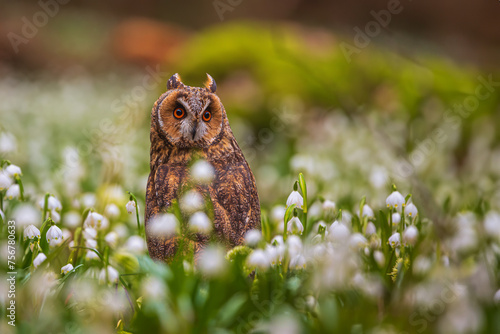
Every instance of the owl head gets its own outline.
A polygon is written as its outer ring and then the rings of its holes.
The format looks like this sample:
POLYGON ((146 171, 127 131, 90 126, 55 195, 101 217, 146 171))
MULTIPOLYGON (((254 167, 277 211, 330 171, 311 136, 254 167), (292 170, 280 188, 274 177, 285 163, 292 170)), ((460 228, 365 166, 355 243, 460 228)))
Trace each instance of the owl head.
POLYGON ((155 122, 160 136, 170 145, 180 148, 205 148, 219 141, 226 122, 227 118, 224 108, 219 98, 215 93, 216 89, 216 84, 212 77, 207 74, 207 80, 204 87, 191 87, 182 83, 180 76, 176 73, 167 81, 167 91, 160 96, 153 110, 153 122, 155 122))

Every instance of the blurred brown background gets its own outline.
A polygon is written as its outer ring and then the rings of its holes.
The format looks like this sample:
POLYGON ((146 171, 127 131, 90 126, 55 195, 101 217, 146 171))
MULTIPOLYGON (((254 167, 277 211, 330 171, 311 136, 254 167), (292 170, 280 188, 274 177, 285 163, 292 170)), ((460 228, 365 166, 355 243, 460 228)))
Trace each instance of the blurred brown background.
MULTIPOLYGON (((357 26, 363 29, 367 22, 374 20, 370 12, 386 9, 390 1, 374 0, 360 3, 319 0, 280 0, 271 2, 261 0, 179 1, 175 2, 154 0, 139 1, 121 0, 101 1, 63 0, 68 4, 61 4, 53 0, 39 1, 3 1, 0 17, 0 68, 12 68, 30 71, 42 69, 56 72, 74 64, 91 71, 103 71, 112 66, 119 66, 123 63, 145 65, 168 61, 183 42, 190 38, 191 33, 208 26, 244 19, 291 22, 324 29, 329 32, 335 32, 336 42, 343 41, 352 43, 355 33, 353 28, 357 26), (15 52, 8 37, 9 33, 21 34, 26 19, 33 23, 34 16, 45 7, 57 11, 27 44, 19 44, 19 53, 15 52), (216 6, 226 9, 221 17, 217 14, 216 6)), ((499 1, 421 1, 401 0, 400 5, 403 9, 400 13, 391 17, 391 23, 372 42, 390 48, 401 54, 411 55, 413 51, 442 54, 460 62, 476 65, 484 69, 496 67, 500 56, 499 1)), ((43 23, 43 15, 37 18, 43 23)))

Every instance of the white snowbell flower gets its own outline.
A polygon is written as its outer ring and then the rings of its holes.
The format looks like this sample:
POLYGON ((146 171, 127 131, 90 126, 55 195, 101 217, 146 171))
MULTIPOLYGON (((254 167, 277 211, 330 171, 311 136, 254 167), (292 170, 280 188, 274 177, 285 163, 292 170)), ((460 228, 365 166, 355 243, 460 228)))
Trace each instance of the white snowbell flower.
POLYGON ((294 216, 287 224, 287 229, 288 233, 295 234, 302 234, 304 230, 304 229, 303 225, 299 219, 299 218, 294 216))
POLYGON ((9 164, 5 169, 5 173, 9 176, 13 178, 17 176, 21 176, 22 174, 21 168, 13 164, 9 164))
POLYGON ((70 211, 65 214, 63 218, 63 224, 69 228, 73 229, 79 226, 81 221, 81 215, 78 213, 74 211, 70 211))
POLYGON ((68 229, 64 228, 62 229, 63 239, 64 240, 66 240, 71 238, 72 236, 72 234, 68 229))
POLYGON ((20 226, 35 225, 39 223, 40 219, 40 215, 38 210, 32 206, 28 204, 21 204, 14 209, 13 215, 15 222, 16 220, 16 225, 20 226))
POLYGON ((288 251, 291 257, 293 257, 302 252, 303 246, 302 240, 296 235, 291 235, 287 238, 286 242, 288 247, 288 251))
POLYGON ((270 244, 273 245, 284 245, 284 240, 282 235, 277 235, 272 239, 270 244))
POLYGON ((35 259, 33 260, 33 264, 36 269, 40 264, 42 264, 47 258, 47 256, 43 253, 39 253, 35 259))
POLYGON ((101 284, 106 283, 106 281, 110 282, 111 283, 118 283, 119 277, 119 272, 113 267, 108 265, 107 268, 107 279, 106 276, 106 268, 102 269, 99 275, 99 281, 101 284))
POLYGON ((145 242, 143 238, 138 236, 131 236, 127 241, 124 246, 130 253, 137 255, 144 253, 147 247, 145 242))
POLYGON ((13 181, 9 175, 3 171, 0 171, 0 191, 9 188, 13 183, 13 181))
POLYGON ((412 246, 414 246, 418 238, 418 230, 415 226, 411 225, 410 224, 403 232, 403 242, 412 246))
POLYGON ((9 200, 18 199, 19 199, 20 195, 20 188, 18 184, 13 184, 8 188, 6 193, 5 195, 9 200))
POLYGON ((75 268, 73 266, 71 263, 68 263, 68 264, 62 267, 61 270, 61 274, 66 274, 75 268))
POLYGON ((392 223, 395 225, 399 224, 401 220, 401 215, 397 212, 396 212, 392 214, 392 223))
POLYGON ((1 220, 5 220, 5 216, 4 212, 0 209, 0 217, 3 219, 1 220))
POLYGON ((126 204, 126 209, 128 214, 132 214, 134 213, 136 209, 136 205, 135 201, 131 200, 126 204))
POLYGON ((118 236, 117 232, 113 231, 112 231, 107 234, 106 235, 104 239, 108 245, 112 248, 116 247, 116 246, 118 242, 118 236))
POLYGON ((296 255, 290 259, 289 268, 294 269, 305 269, 306 267, 306 261, 305 257, 301 254, 298 254, 296 255))
POLYGON ((87 216, 84 222, 84 226, 85 228, 89 227, 98 229, 105 228, 107 224, 106 220, 105 222, 105 217, 100 214, 96 212, 90 212, 87 216))
POLYGON ((370 217, 374 217, 374 213, 372 209, 369 205, 365 204, 362 209, 362 216, 370 218, 370 217))
POLYGON ((93 228, 89 227, 85 228, 84 227, 83 233, 83 237, 87 240, 91 240, 96 238, 97 236, 97 230, 93 228))
POLYGON ((248 246, 253 247, 257 246, 257 244, 261 241, 262 237, 262 235, 261 231, 254 229, 250 229, 252 230, 247 231, 245 235, 245 242, 248 246))
POLYGON ((87 239, 85 242, 85 246, 89 248, 95 248, 93 249, 97 248, 97 241, 93 239, 87 239))
POLYGON ((24 240, 31 239, 29 240, 33 240, 36 237, 40 239, 40 232, 38 228, 36 226, 32 225, 28 225, 24 230, 24 240))
POLYGON ((199 160, 193 164, 191 168, 191 175, 193 179, 196 183, 203 184, 209 184, 214 179, 215 175, 215 170, 213 166, 208 162, 205 160, 199 160))
POLYGON ((204 201, 203 197, 200 193, 195 190, 192 190, 188 192, 183 196, 182 197, 179 202, 181 210, 185 213, 189 214, 194 212, 199 211, 204 208, 204 201))
POLYGON ((405 214, 410 217, 413 218, 417 216, 418 212, 417 208, 416 207, 413 203, 409 203, 405 208, 405 214))
MULTIPOLYGON (((62 205, 60 201, 55 197, 53 196, 49 196, 47 200, 47 209, 50 211, 55 211, 60 212, 62 209, 62 205)), ((39 205, 42 210, 44 209, 45 203, 45 198, 43 198, 39 201, 39 205)))
POLYGON ((500 303, 500 290, 499 291, 498 289, 494 295, 493 299, 495 303, 495 304, 499 305, 500 303))
POLYGON ((386 200, 386 204, 388 208, 394 208, 400 210, 405 204, 405 199, 401 194, 400 192, 396 191, 395 191, 389 195, 386 200))
POLYGON ((400 233, 394 233, 389 239, 389 243, 392 248, 399 247, 400 245, 401 238, 400 237, 400 233))
POLYGON ((227 264, 225 257, 225 253, 223 249, 219 247, 215 246, 208 246, 200 252, 199 260, 197 265, 202 274, 213 277, 214 276, 219 276, 224 274, 226 270, 227 264))
POLYGON ((204 234, 208 234, 210 233, 212 229, 212 225, 210 220, 208 216, 203 212, 202 211, 198 211, 193 214, 188 221, 190 229, 196 232, 204 234))
POLYGON ((384 267, 385 265, 385 257, 382 251, 376 250, 373 254, 375 262, 376 262, 379 267, 384 267))
POLYGON ((93 251, 92 250, 88 250, 85 256, 86 260, 99 260, 99 256, 93 251))
POLYGON ((115 204, 113 203, 109 203, 111 204, 106 205, 104 212, 106 216, 112 219, 118 218, 120 215, 120 211, 119 207, 115 204))
POLYGON ((56 224, 60 222, 61 218, 60 214, 56 211, 54 210, 50 212, 51 217, 52 219, 56 224))
POLYGON ((175 215, 170 213, 162 214, 156 216, 148 223, 148 227, 149 231, 153 236, 166 237, 176 234, 179 223, 175 215))
POLYGON ((331 241, 338 243, 343 243, 347 241, 350 235, 350 231, 349 230, 345 225, 340 223, 336 220, 330 227, 328 236, 331 241))
POLYGON ((484 228, 487 234, 495 238, 500 239, 500 216, 499 212, 491 211, 486 214, 484 221, 484 228))
POLYGON ((349 244, 352 249, 360 249, 366 246, 368 243, 367 239, 361 234, 359 233, 355 233, 351 235, 349 239, 349 244))
POLYGON ((248 256, 247 260, 247 264, 251 267, 256 267, 260 269, 266 269, 270 266, 270 262, 268 257, 266 251, 265 251, 261 249, 256 249, 248 256))
POLYGON ((46 238, 48 243, 51 243, 52 240, 59 241, 63 239, 63 234, 61 229, 55 225, 52 225, 48 230, 46 234, 46 238))
POLYGON ((91 193, 86 193, 82 195, 81 199, 83 206, 83 207, 88 208, 94 207, 96 203, 96 198, 95 194, 91 193))
POLYGON ((271 219, 275 222, 283 222, 285 213, 286 213, 286 207, 282 205, 278 205, 274 206, 271 212, 271 219))
POLYGON ((269 262, 273 265, 280 264, 286 251, 286 249, 284 245, 280 244, 276 246, 268 245, 266 247, 266 252, 269 262))
POLYGON ((322 207, 323 211, 328 212, 332 212, 334 211, 336 207, 336 203, 332 201, 328 200, 326 200, 322 203, 322 207))
POLYGON ((10 133, 4 132, 0 134, 0 153, 8 153, 13 152, 17 150, 17 143, 16 138, 10 133))
POLYGON ((366 227, 365 233, 367 236, 371 236, 371 235, 376 233, 376 227, 373 222, 368 222, 367 226, 366 227))
POLYGON ((293 191, 292 191, 288 198, 286 202, 286 206, 288 207, 292 205, 293 204, 295 204, 297 208, 302 209, 303 203, 303 198, 299 192, 295 190, 293 191))

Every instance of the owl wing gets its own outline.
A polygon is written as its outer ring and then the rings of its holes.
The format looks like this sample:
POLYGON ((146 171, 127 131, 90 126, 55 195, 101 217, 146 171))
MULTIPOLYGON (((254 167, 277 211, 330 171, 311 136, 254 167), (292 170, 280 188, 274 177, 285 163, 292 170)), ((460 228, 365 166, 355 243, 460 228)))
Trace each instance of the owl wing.
POLYGON ((233 246, 238 245, 243 243, 245 234, 248 230, 260 227, 260 206, 254 177, 246 161, 244 160, 238 162, 221 166, 216 166, 217 174, 216 179, 209 191, 213 202, 215 219, 215 229, 222 232, 224 238, 233 246))
POLYGON ((175 237, 169 238, 154 236, 149 232, 148 224, 151 218, 160 213, 171 205, 172 200, 176 198, 177 192, 185 173, 185 169, 177 166, 169 166, 163 164, 152 170, 149 176, 146 194, 146 204, 145 225, 148 244, 148 249, 151 257, 157 259, 164 259, 173 256, 176 250, 177 241, 175 237))

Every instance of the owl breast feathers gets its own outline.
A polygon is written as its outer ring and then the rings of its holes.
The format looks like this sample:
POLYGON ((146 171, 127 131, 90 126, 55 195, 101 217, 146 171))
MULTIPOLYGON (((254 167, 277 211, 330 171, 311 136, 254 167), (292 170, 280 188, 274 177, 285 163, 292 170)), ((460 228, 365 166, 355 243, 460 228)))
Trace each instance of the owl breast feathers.
MULTIPOLYGON (((150 172, 147 185, 145 223, 149 254, 153 259, 168 260, 179 250, 180 245, 186 245, 184 235, 166 236, 153 233, 151 223, 156 216, 168 210, 174 200, 180 198, 186 189, 193 188, 211 201, 213 208, 213 225, 216 238, 230 247, 243 243, 245 233, 251 229, 260 228, 260 205, 254 177, 232 133, 224 107, 216 93, 216 82, 207 74, 208 80, 204 88, 186 86, 182 83, 179 75, 175 74, 167 81, 167 91, 155 102, 151 116, 151 127, 150 172), (207 184, 196 184, 191 177, 189 167, 195 159, 204 159, 213 166, 215 173, 214 180, 207 184)), ((193 246, 196 254, 206 245, 209 239, 206 235, 194 234, 189 237, 189 244, 193 246)))

